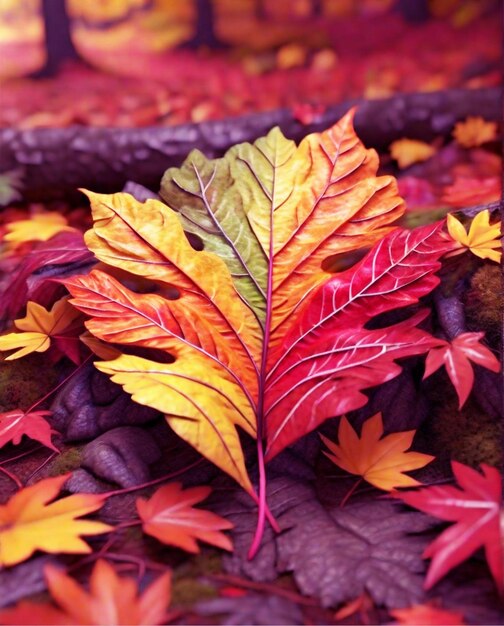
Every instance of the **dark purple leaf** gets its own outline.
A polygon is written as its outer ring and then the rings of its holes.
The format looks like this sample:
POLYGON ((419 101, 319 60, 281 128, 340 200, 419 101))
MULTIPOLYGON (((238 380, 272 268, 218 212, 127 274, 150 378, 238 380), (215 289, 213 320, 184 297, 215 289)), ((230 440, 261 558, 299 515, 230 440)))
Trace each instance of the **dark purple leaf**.
POLYGON ((396 608, 421 602, 425 596, 422 587, 426 565, 421 555, 430 538, 418 534, 430 528, 433 522, 427 516, 403 512, 391 501, 374 497, 357 498, 342 508, 334 504, 324 506, 310 483, 283 476, 269 481, 268 503, 283 532, 275 538, 269 528, 261 547, 254 561, 247 561, 246 554, 251 543, 256 521, 256 512, 245 495, 227 496, 217 509, 235 524, 234 536, 235 554, 225 557, 225 566, 230 573, 248 576, 255 580, 273 580, 281 573, 292 572, 302 593, 319 598, 323 606, 334 606, 353 599, 366 590, 376 603, 396 608))
POLYGON ((122 487, 129 487, 147 482, 150 478, 149 465, 159 460, 161 456, 161 451, 154 438, 149 432, 136 427, 126 426, 113 429, 101 435, 85 446, 82 455, 82 467, 88 470, 101 479, 118 484, 122 487))
POLYGON ((48 278, 69 276, 73 273, 82 272, 84 266, 93 262, 94 256, 85 245, 82 233, 76 231, 60 232, 49 240, 36 244, 32 250, 17 263, 13 265, 13 259, 8 257, 1 262, 0 270, 5 271, 5 276, 0 282, 0 323, 15 318, 28 299, 34 299, 36 294, 46 282, 48 278))

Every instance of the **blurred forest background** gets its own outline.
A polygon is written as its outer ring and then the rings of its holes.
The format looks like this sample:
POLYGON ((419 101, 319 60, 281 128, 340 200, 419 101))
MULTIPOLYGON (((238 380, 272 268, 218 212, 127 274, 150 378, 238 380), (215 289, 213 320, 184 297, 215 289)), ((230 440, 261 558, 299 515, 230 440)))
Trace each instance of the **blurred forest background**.
POLYGON ((168 125, 189 121, 201 121, 280 107, 293 107, 299 117, 309 121, 328 104, 355 97, 380 98, 399 92, 432 91, 453 87, 486 87, 500 84, 501 21, 498 0, 0 0, 0 79, 3 83, 0 125, 26 128, 69 125, 122 126, 168 125))

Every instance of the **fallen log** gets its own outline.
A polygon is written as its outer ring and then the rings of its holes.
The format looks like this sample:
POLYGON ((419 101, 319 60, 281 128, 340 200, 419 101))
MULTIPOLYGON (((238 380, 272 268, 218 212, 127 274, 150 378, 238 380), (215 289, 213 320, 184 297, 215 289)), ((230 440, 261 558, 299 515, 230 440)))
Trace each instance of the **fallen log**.
POLYGON ((457 121, 471 115, 479 115, 489 120, 500 119, 500 88, 487 88, 475 90, 458 89, 427 93, 401 94, 382 100, 353 100, 329 107, 313 124, 304 125, 294 119, 292 110, 283 109, 222 120, 168 127, 124 128, 100 128, 78 127, 27 130, 5 129, 0 131, 0 173, 20 167, 24 174, 24 197, 40 200, 65 196, 79 187, 86 187, 103 192, 118 191, 129 180, 158 191, 162 173, 169 167, 178 166, 192 149, 197 148, 210 157, 220 156, 231 146, 239 142, 252 141, 265 134, 274 126, 279 125, 286 136, 298 140, 310 132, 323 130, 335 122, 352 106, 358 106, 355 122, 357 132, 367 146, 385 150, 392 141, 402 137, 417 138, 428 141, 438 136, 447 136, 457 121))

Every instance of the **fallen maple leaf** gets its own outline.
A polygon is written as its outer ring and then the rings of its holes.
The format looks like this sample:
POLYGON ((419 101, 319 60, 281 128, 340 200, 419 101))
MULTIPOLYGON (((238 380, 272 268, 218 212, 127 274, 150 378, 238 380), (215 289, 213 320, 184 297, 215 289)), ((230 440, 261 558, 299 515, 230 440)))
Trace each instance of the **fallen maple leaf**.
POLYGON ((51 440, 51 435, 55 432, 44 418, 46 416, 51 415, 51 411, 45 410, 25 412, 19 409, 3 413, 0 413, 0 449, 10 442, 16 445, 20 443, 22 436, 25 435, 32 439, 37 441, 57 452, 60 452, 53 444, 51 440))
POLYGON ((503 544, 501 533, 502 502, 501 477, 498 469, 485 464, 481 465, 483 475, 476 470, 453 460, 452 469, 459 486, 430 486, 415 491, 395 493, 391 495, 413 507, 442 520, 455 523, 440 534, 426 549, 423 556, 432 559, 425 583, 425 588, 430 589, 453 568, 468 558, 480 547, 484 547, 487 562, 497 587, 501 593, 504 591, 503 544))
POLYGON ((160 576, 139 596, 137 584, 132 578, 119 577, 114 570, 105 560, 100 559, 96 562, 90 577, 90 591, 88 592, 72 578, 53 566, 47 565, 44 571, 50 593, 58 608, 48 604, 22 602, 13 608, 0 611, 0 624, 83 624, 100 626, 104 624, 111 626, 156 625, 165 623, 166 610, 170 602, 171 576, 169 572, 160 576))
POLYGON ((401 512, 396 500, 358 496, 342 508, 338 505, 344 492, 339 481, 315 482, 302 477, 289 455, 284 464, 292 474, 271 478, 268 485, 268 503, 283 532, 277 535, 268 528, 268 535, 256 559, 250 560, 247 555, 256 522, 253 501, 245 493, 217 493, 216 510, 235 524, 233 531, 234 552, 223 557, 227 571, 257 581, 275 580, 285 572, 294 577, 297 586, 302 594, 319 599, 324 607, 334 607, 354 599, 365 592, 371 596, 375 604, 394 608, 422 602, 425 598, 422 586, 426 566, 420 555, 428 542, 425 531, 433 526, 433 519, 414 510, 401 512))
POLYGON ((6 351, 21 348, 16 352, 5 357, 6 361, 20 358, 33 352, 46 352, 51 346, 51 339, 71 327, 80 314, 68 302, 68 296, 55 302, 50 311, 38 304, 30 301, 27 304, 27 313, 25 317, 14 321, 15 327, 24 332, 18 333, 10 333, 0 336, 0 351, 6 351))
POLYGON ((59 233, 65 231, 75 231, 76 229, 69 226, 65 216, 58 212, 36 213, 30 219, 15 221, 6 225, 6 229, 7 233, 4 237, 4 241, 14 246, 27 242, 34 241, 47 241, 59 233))
POLYGON ((452 239, 460 244, 461 249, 453 251, 448 255, 451 256, 464 251, 464 247, 480 258, 492 260, 500 264, 501 256, 501 228, 500 221, 490 225, 490 213, 487 208, 477 214, 473 219, 467 233, 461 222, 452 214, 447 214, 447 224, 448 232, 452 239))
POLYGON ((396 623, 407 626, 417 626, 420 624, 426 626, 459 626, 465 624, 464 617, 461 612, 451 611, 434 606, 430 604, 413 605, 407 608, 389 610, 390 615, 395 618, 396 623))
POLYGON ((452 207, 461 208, 477 205, 486 205, 500 200, 502 191, 502 183, 500 175, 482 178, 462 176, 457 176, 455 180, 452 184, 445 187, 442 195, 441 202, 445 203, 452 207))
POLYGON ((462 121, 457 123, 454 128, 453 135, 458 144, 466 148, 472 148, 480 146, 485 143, 498 139, 498 127, 497 122, 491 121, 487 121, 480 116, 471 116, 462 121))
POLYGON ((427 356, 425 367, 424 380, 444 364, 448 375, 456 390, 459 400, 459 408, 462 408, 470 393, 474 383, 474 372, 470 360, 494 372, 500 372, 500 362, 492 352, 480 342, 485 333, 466 332, 459 335, 450 342, 446 342, 442 345, 432 348, 427 356))
POLYGON ((421 484, 411 477, 403 473, 423 467, 433 460, 434 456, 416 452, 405 452, 411 447, 416 430, 412 430, 383 436, 383 425, 381 412, 377 414, 364 422, 360 439, 344 415, 341 419, 338 431, 338 445, 322 435, 320 436, 332 454, 324 452, 327 457, 337 465, 350 473, 358 475, 377 488, 389 491, 397 487, 407 487, 421 484))
POLYGON ((389 148, 392 158, 397 161, 399 168, 404 169, 416 163, 425 161, 436 153, 436 148, 428 143, 418 140, 403 138, 393 142, 389 148))
POLYGON ((23 488, 13 495, 5 505, 0 505, 0 564, 6 566, 14 565, 27 559, 37 550, 53 553, 89 553, 92 549, 78 536, 100 534, 112 530, 111 526, 98 521, 78 520, 77 518, 100 508, 104 502, 103 495, 77 494, 66 497, 51 503, 65 483, 69 474, 42 480, 31 486, 23 488))
POLYGON ((207 498, 211 492, 211 487, 195 487, 183 490, 181 483, 173 483, 159 488, 149 500, 137 499, 137 509, 143 523, 143 530, 163 543, 175 546, 191 553, 196 553, 200 551, 196 539, 229 551, 233 549, 231 540, 220 531, 232 528, 233 524, 221 517, 211 512, 195 508, 192 506, 207 498))

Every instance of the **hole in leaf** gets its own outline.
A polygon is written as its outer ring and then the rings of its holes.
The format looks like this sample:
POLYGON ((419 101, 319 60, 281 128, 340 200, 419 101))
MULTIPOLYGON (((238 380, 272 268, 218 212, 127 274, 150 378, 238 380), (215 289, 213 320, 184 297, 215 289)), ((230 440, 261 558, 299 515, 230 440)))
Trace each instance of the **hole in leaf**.
POLYGON ((204 243, 202 239, 197 235, 196 234, 185 231, 184 232, 192 248, 197 251, 201 251, 204 250, 204 243))
POLYGON ((337 273, 342 272, 352 267, 360 261, 368 252, 370 248, 363 248, 353 252, 336 254, 328 257, 322 261, 321 267, 324 272, 337 273))
POLYGON ((132 355, 160 363, 166 364, 173 363, 176 361, 175 357, 168 353, 158 349, 136 346, 126 346, 122 345, 117 347, 119 347, 123 353, 132 355))
POLYGON ((365 324, 365 328, 369 330, 375 330, 388 327, 401 322, 409 318, 420 309, 422 305, 414 304, 408 306, 379 314, 365 324))

